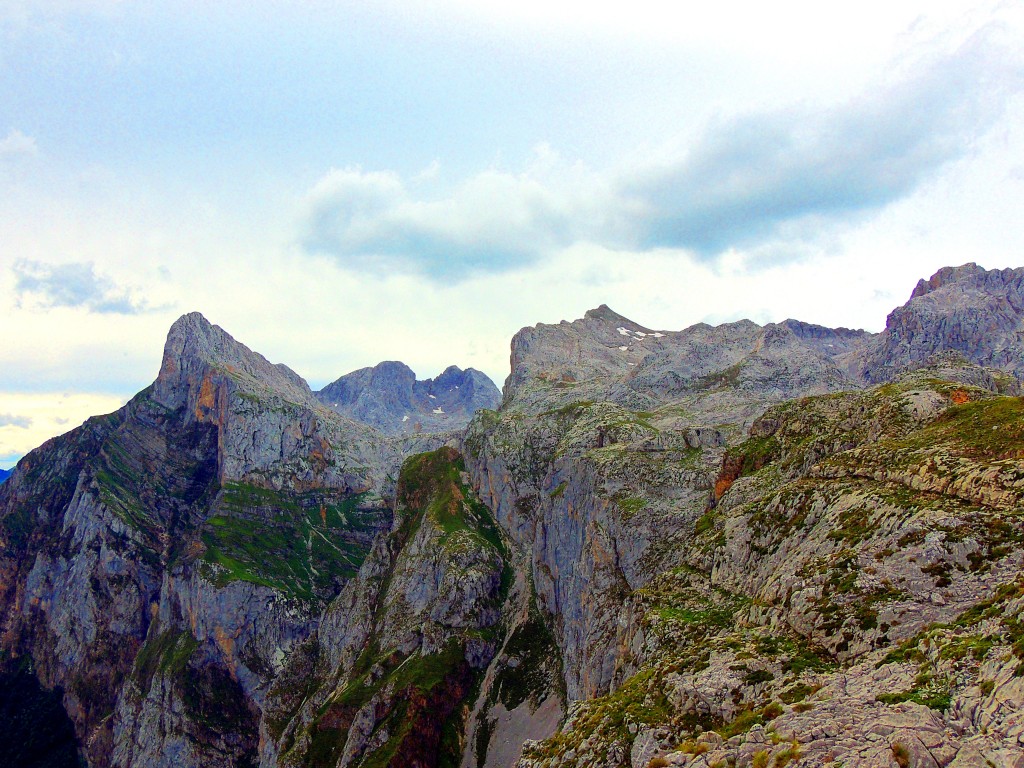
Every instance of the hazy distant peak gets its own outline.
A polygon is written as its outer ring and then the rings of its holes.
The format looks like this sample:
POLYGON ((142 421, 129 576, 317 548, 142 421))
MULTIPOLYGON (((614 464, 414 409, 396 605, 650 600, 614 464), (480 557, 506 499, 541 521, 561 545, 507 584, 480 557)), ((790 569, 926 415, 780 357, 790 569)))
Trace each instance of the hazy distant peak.
POLYGON ((375 366, 351 372, 331 383, 315 394, 318 400, 332 410, 372 426, 388 434, 405 434, 447 431, 464 427, 475 411, 481 408, 496 408, 500 403, 500 393, 494 383, 483 373, 470 367, 464 370, 454 365, 449 366, 434 379, 417 380, 411 368, 400 361, 385 361, 375 366))
POLYGON ((587 311, 584 316, 584 319, 591 320, 599 320, 611 322, 617 322, 635 324, 627 318, 617 313, 606 304, 602 304, 598 307, 587 311))

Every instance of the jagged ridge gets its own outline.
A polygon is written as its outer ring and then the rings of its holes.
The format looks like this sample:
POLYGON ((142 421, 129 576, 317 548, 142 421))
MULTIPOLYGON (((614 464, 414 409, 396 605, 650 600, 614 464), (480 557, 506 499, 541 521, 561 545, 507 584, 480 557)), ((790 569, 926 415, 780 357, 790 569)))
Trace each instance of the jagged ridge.
POLYGON ((360 369, 340 378, 315 394, 324 405, 340 413, 377 428, 387 434, 394 435, 452 431, 464 428, 474 413, 481 408, 496 409, 501 401, 501 394, 487 376, 472 368, 462 370, 456 366, 450 366, 434 379, 416 380, 414 372, 402 362, 387 361, 370 368, 360 369))

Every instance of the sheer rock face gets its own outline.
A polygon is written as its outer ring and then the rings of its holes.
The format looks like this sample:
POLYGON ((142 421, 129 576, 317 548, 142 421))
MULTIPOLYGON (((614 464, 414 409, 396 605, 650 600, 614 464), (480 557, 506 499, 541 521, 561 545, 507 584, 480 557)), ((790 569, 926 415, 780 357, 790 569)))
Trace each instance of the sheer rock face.
POLYGON ((394 444, 361 425, 325 408, 299 376, 284 365, 273 365, 194 312, 179 319, 170 329, 161 368, 152 390, 153 401, 179 414, 185 422, 216 425, 219 434, 218 471, 222 481, 252 478, 271 486, 344 487, 356 492, 382 487, 396 473, 401 454, 394 444))
POLYGON ((315 628, 325 605, 358 569, 377 533, 390 527, 391 511, 380 497, 391 494, 404 454, 438 446, 440 438, 392 439, 324 408, 296 374, 255 354, 197 314, 186 315, 171 327, 158 380, 116 413, 94 419, 27 455, 0 491, 0 614, 3 618, 2 650, 15 657, 30 658, 43 685, 60 689, 90 766, 241 765, 256 758, 258 722, 266 689, 292 651, 315 628))
POLYGON ((1003 370, 1017 378, 1024 376, 1024 269, 986 270, 972 263, 957 267, 945 267, 930 278, 919 282, 907 303, 890 313, 884 331, 869 344, 851 353, 842 361, 853 376, 868 384, 890 380, 901 371, 920 366, 937 353, 952 352, 975 364, 1003 370))
POLYGON ((379 538, 359 574, 325 613, 322 623, 302 653, 291 658, 270 693, 263 732, 263 765, 359 765, 364 761, 392 765, 437 765, 442 756, 453 764, 459 759, 466 740, 443 741, 445 729, 457 734, 465 730, 470 695, 498 650, 500 611, 507 598, 509 568, 504 544, 490 514, 465 483, 461 457, 454 449, 444 448, 409 459, 399 481, 394 525, 388 534, 379 538), (306 691, 296 696, 296 683, 306 691))
POLYGON ((464 429, 474 412, 482 408, 495 409, 500 404, 501 396, 497 388, 486 375, 472 368, 464 370, 452 365, 434 379, 416 380, 414 372, 402 362, 388 361, 371 368, 364 368, 345 375, 315 394, 321 403, 339 413, 372 426, 389 435, 424 434, 464 429))

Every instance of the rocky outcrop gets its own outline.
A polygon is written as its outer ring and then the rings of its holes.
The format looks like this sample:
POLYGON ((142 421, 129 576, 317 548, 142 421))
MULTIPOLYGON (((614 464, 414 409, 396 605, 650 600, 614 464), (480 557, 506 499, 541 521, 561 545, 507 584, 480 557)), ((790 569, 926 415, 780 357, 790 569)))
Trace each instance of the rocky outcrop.
POLYGON ((358 576, 331 607, 305 650, 292 658, 271 691, 264 729, 263 765, 421 765, 456 764, 467 745, 461 735, 469 713, 470 696, 498 649, 500 608, 507 597, 511 575, 501 534, 489 513, 466 485, 460 456, 451 448, 408 459, 399 481, 394 524, 389 534, 379 539, 358 576))
MULTIPOLYGON (((1024 487, 1020 479, 1021 401, 961 382, 939 380, 928 369, 874 390, 802 399, 772 408, 753 424, 747 441, 729 448, 721 463, 732 478, 694 525, 674 564, 622 599, 629 610, 623 641, 637 672, 614 684, 606 695, 579 702, 555 739, 527 746, 522 767, 571 763, 614 766, 677 765, 711 766, 728 760, 738 765, 927 765, 1014 764, 1021 753, 1016 705, 985 703, 995 689, 1017 676, 1022 665, 1018 616, 1024 562, 1016 545, 1024 536, 1018 516, 1024 487)), ((963 370, 962 378, 983 379, 984 375, 963 370)))
POLYGON ((890 380, 903 371, 922 365, 937 353, 955 352, 971 363, 1005 371, 1017 379, 1024 375, 1024 269, 985 270, 972 262, 958 267, 947 267, 940 270, 928 280, 920 280, 907 303, 893 311, 887 319, 886 329, 867 345, 848 354, 843 361, 848 370, 861 381, 876 383, 890 380))
POLYGON ((461 430, 478 409, 497 409, 502 397, 494 383, 483 373, 472 368, 462 370, 452 365, 435 378, 417 381, 414 372, 402 362, 383 362, 374 367, 360 369, 340 378, 315 394, 319 401, 336 412, 372 426, 389 435, 425 434, 461 430))

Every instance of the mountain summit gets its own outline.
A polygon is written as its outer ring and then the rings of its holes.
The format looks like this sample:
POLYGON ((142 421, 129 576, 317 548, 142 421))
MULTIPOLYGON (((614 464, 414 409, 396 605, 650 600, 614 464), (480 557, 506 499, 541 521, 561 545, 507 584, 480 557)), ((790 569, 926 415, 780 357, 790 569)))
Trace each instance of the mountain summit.
POLYGON ((942 353, 955 353, 974 364, 1001 369, 1019 378, 1024 377, 1024 268, 996 270, 985 270, 972 262, 958 267, 945 267, 926 280, 919 281, 908 302, 889 314, 885 330, 860 350, 851 353, 845 362, 852 375, 865 383, 876 383, 890 380, 901 372, 922 365, 932 356, 942 353))
POLYGON ((238 386, 254 393, 275 391, 295 402, 311 401, 311 393, 306 383, 299 375, 283 364, 272 364, 265 358, 237 341, 219 326, 211 324, 201 313, 193 312, 182 316, 171 325, 165 344, 161 367, 154 385, 154 396, 157 401, 170 408, 177 408, 191 402, 193 412, 204 383, 214 373, 231 378, 238 386))
POLYGON ((394 435, 438 432, 463 429, 476 411, 482 408, 497 409, 502 396, 494 384, 484 373, 472 368, 464 370, 451 365, 434 379, 416 380, 415 374, 404 362, 386 361, 372 367, 363 368, 343 376, 315 394, 320 402, 337 412, 375 427, 386 434, 394 435))

